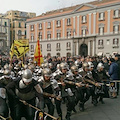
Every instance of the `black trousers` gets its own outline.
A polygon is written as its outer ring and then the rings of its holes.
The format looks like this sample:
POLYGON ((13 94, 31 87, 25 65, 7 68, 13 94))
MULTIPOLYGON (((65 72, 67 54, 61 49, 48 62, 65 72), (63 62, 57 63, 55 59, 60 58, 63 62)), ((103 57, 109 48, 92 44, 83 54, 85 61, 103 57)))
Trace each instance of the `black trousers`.
POLYGON ((68 96, 66 97, 67 101, 66 105, 67 109, 67 114, 66 115, 70 116, 71 115, 71 111, 74 109, 75 105, 75 96, 74 95, 72 96, 68 96))
POLYGON ((91 89, 90 88, 87 88, 83 89, 83 98, 82 96, 83 100, 82 98, 83 103, 87 102, 89 99, 91 95, 91 89))
MULTIPOLYGON (((21 102, 20 101, 16 101, 15 103, 14 110, 14 120, 21 120, 22 117, 25 117, 26 119, 27 120, 34 120, 35 111, 36 110, 32 108, 27 105, 25 105, 21 102)), ((35 99, 31 99, 33 100, 25 101, 28 103, 34 106, 35 106, 35 99)))
POLYGON ((0 115, 6 118, 9 116, 9 111, 8 106, 5 99, 4 99, 0 97, 0 115))
MULTIPOLYGON (((48 110, 48 114, 52 115, 53 117, 54 113, 54 106, 51 100, 52 99, 46 98, 44 99, 45 105, 47 105, 48 110)), ((49 117, 48 116, 46 120, 51 120, 53 119, 49 117)))
POLYGON ((59 118, 60 116, 62 120, 62 115, 61 104, 61 100, 59 100, 55 99, 55 102, 57 113, 59 116, 59 118))

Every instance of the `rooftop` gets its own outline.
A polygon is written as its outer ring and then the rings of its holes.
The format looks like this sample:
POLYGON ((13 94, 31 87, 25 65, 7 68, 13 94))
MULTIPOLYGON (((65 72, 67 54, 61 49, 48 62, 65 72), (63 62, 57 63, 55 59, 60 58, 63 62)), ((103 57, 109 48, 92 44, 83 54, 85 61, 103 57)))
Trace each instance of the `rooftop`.
POLYGON ((85 4, 90 5, 97 6, 95 7, 103 6, 109 4, 120 2, 120 0, 97 0, 95 1, 89 2, 81 4, 76 5, 74 6, 63 8, 50 11, 46 12, 47 13, 42 13, 42 14, 36 17, 29 19, 26 20, 28 21, 35 20, 40 18, 44 18, 49 16, 53 16, 57 14, 59 14, 59 15, 64 13, 68 13, 76 9, 80 6, 85 4))

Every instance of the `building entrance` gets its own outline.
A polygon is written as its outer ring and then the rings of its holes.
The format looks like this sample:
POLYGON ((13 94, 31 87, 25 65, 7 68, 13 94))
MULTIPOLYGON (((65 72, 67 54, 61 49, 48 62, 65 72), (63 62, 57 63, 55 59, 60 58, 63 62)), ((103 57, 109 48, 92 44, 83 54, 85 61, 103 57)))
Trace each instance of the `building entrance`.
POLYGON ((80 50, 79 52, 81 56, 85 56, 85 58, 88 54, 88 46, 85 44, 81 44, 79 51, 80 50))

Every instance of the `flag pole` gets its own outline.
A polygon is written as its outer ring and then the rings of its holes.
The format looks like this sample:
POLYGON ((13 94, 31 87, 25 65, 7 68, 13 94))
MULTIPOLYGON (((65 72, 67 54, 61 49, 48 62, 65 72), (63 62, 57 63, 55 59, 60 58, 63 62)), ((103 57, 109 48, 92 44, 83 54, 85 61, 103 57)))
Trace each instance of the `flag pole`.
POLYGON ((23 64, 25 64, 25 50, 26 42, 24 48, 23 60, 23 64))
POLYGON ((12 40, 12 43, 11 48, 13 44, 13 49, 12 47, 13 50, 11 51, 13 55, 12 55, 10 63, 10 66, 12 66, 13 58, 14 52, 14 40, 12 40))
MULTIPOLYGON (((25 41, 24 51, 23 56, 23 66, 25 63, 25 49, 27 44, 26 43, 25 41)), ((25 39, 23 40, 27 40, 28 43, 29 43, 29 39, 25 39)), ((29 45, 29 44, 28 44, 28 45, 29 45)))

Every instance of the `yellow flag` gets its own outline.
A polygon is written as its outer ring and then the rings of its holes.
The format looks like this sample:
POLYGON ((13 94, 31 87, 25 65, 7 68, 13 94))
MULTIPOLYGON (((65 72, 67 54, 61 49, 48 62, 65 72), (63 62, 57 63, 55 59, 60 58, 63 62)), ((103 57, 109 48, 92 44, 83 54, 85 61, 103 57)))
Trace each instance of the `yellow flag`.
POLYGON ((40 48, 39 40, 38 39, 37 44, 35 50, 34 57, 34 61, 36 61, 38 66, 40 66, 43 62, 43 58, 40 48))
POLYGON ((16 58, 18 58, 22 57, 25 53, 29 51, 29 42, 26 38, 25 40, 14 40, 14 43, 12 44, 10 54, 11 58, 12 58, 14 54, 18 57, 16 58))

